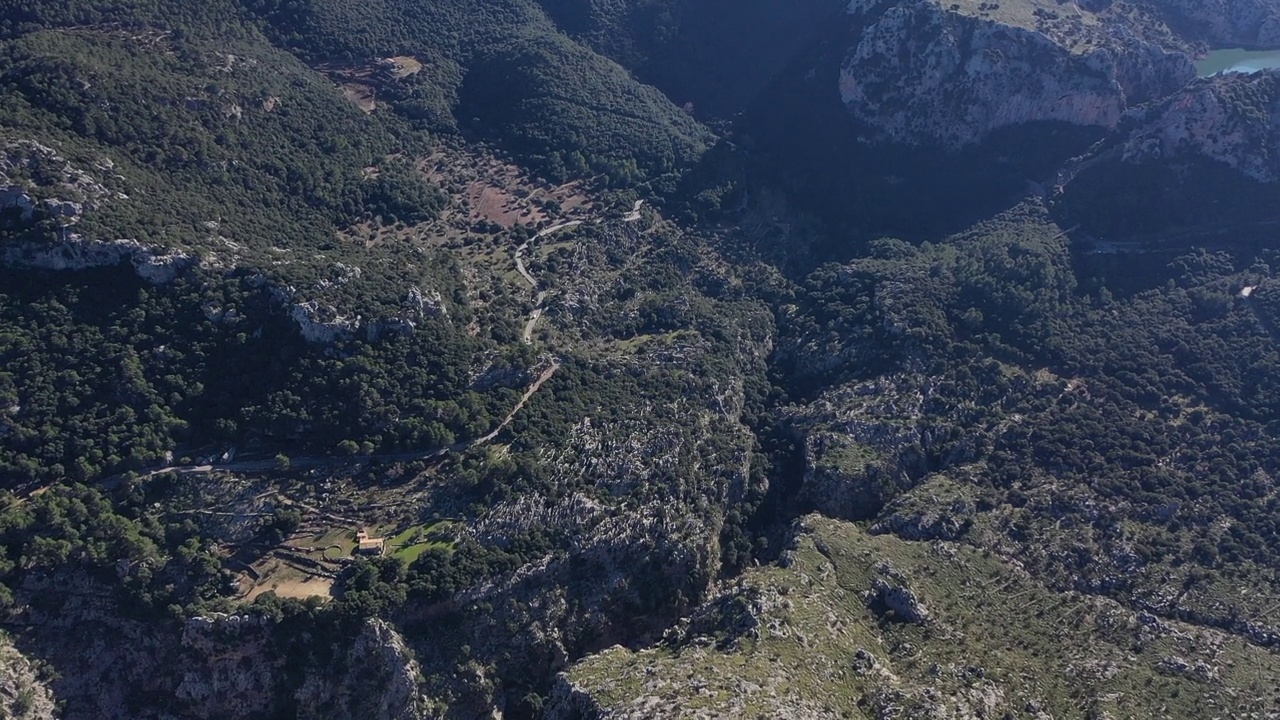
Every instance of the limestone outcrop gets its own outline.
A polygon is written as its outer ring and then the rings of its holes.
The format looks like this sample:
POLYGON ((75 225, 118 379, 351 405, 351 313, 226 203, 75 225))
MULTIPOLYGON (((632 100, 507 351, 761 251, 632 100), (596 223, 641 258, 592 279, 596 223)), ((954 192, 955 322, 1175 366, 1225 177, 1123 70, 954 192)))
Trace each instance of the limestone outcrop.
POLYGON ((109 182, 115 171, 113 162, 104 158, 97 161, 96 173, 92 173, 78 167, 52 147, 32 140, 0 140, 0 211, 16 207, 22 220, 30 220, 37 208, 42 206, 51 215, 66 223, 74 223, 84 211, 95 209, 111 199, 120 199, 122 195, 109 189, 104 182, 104 178, 109 182))
MULTIPOLYGON (((9 711, 4 717, 118 720, 141 718, 211 718, 277 716, 285 706, 296 718, 418 720, 426 716, 426 707, 417 685, 421 674, 404 640, 388 622, 368 619, 355 635, 339 634, 323 638, 288 638, 274 621, 257 613, 211 614, 173 623, 122 618, 114 597, 101 585, 87 580, 78 586, 79 594, 62 597, 59 610, 46 615, 27 605, 25 593, 19 600, 26 619, 41 623, 16 639, 22 652, 0 639, 0 711, 9 711), (47 686, 36 671, 39 661, 47 662, 58 674, 47 686), (283 643, 302 642, 298 657, 282 651, 283 643), (324 643, 324 653, 306 649, 308 643, 324 643), (55 711, 55 701, 62 703, 62 711, 55 711), (67 643, 67 637, 84 639, 67 643)), ((32 592, 48 586, 42 583, 28 588, 32 592)))
POLYGON ((881 5, 853 2, 849 10, 854 22, 862 25, 857 41, 846 53, 840 72, 840 97, 853 116, 871 129, 874 136, 866 139, 959 148, 982 140, 996 130, 1027 123, 1050 121, 1101 128, 1114 128, 1128 107, 1170 94, 1194 79, 1194 67, 1186 54, 1143 39, 1127 27, 1081 11, 1070 18, 1040 13, 1030 23, 1019 17, 970 13, 956 5, 923 0, 881 5))
POLYGON ((298 717, 319 720, 336 717, 376 720, 418 720, 426 716, 427 710, 418 686, 419 668, 402 636, 386 621, 371 618, 342 654, 327 671, 311 673, 294 695, 299 707, 298 717))
POLYGON ((1275 151, 1280 145, 1280 73, 1264 72, 1247 75, 1231 73, 1201 80, 1161 102, 1134 111, 1126 121, 1121 150, 1122 161, 1133 163, 1198 156, 1223 163, 1256 181, 1265 183, 1280 180, 1280 158, 1275 151))
POLYGON ((36 664, 14 647, 6 635, 0 638, 0 717, 16 720, 53 720, 61 716, 56 709, 56 699, 40 673, 36 664))
POLYGON ((70 271, 113 266, 128 262, 141 278, 152 284, 161 284, 172 281, 182 272, 196 264, 196 258, 177 250, 161 250, 147 246, 133 239, 120 239, 109 241, 92 240, 75 233, 63 232, 63 240, 51 243, 28 242, 11 245, 5 248, 2 257, 7 267, 70 271))

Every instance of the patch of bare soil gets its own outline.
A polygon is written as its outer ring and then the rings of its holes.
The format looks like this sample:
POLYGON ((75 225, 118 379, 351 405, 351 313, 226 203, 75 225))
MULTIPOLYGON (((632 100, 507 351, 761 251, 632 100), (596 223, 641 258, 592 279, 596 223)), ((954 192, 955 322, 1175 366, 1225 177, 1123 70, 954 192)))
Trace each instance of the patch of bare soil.
POLYGON ((353 83, 344 83, 340 85, 344 97, 355 104, 365 113, 372 113, 377 107, 374 90, 372 86, 353 83))
POLYGON ((421 72, 424 67, 422 62, 411 56, 397 56, 369 62, 356 64, 324 63, 316 65, 313 69, 327 77, 341 89, 344 96, 367 113, 371 113, 377 108, 376 91, 381 84, 398 81, 421 72))
POLYGON ((339 239, 360 244, 367 248, 371 248, 389 243, 413 240, 419 238, 424 231, 423 225, 406 225, 402 223, 391 225, 381 224, 375 220, 359 223, 343 229, 338 233, 339 239))
POLYGON ((270 591, 282 598, 304 599, 310 597, 330 598, 333 584, 333 580, 325 577, 311 576, 296 577, 291 573, 282 573, 275 576, 265 578, 254 586, 245 597, 245 600, 251 602, 258 596, 270 591))
POLYGON ((399 79, 407 77, 419 73, 423 68, 423 64, 417 59, 411 56, 396 56, 384 60, 383 63, 389 70, 394 78, 399 79))
POLYGON ((537 225, 569 217, 582 216, 591 209, 582 183, 577 182, 555 185, 534 179, 517 166, 481 153, 444 150, 426 158, 420 165, 421 170, 433 181, 449 190, 461 202, 458 210, 467 223, 488 222, 509 229, 521 225, 537 225))

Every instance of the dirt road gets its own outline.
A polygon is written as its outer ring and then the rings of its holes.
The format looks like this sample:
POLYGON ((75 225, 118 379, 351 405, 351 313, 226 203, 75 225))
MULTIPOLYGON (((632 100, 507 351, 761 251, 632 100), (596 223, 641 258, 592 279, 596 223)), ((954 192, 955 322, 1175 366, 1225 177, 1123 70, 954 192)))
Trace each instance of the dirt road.
MULTIPOLYGON (((517 270, 536 292, 538 289, 538 282, 528 271, 523 260, 523 255, 531 244, 548 235, 583 224, 583 221, 577 220, 556 224, 539 232, 517 248, 515 252, 515 262, 517 270)), ((542 305, 547 295, 546 291, 538 291, 535 300, 535 306, 526 322, 522 334, 522 341, 526 344, 532 344, 532 334, 543 311, 542 305)))
MULTIPOLYGON (((513 422, 517 414, 538 391, 560 368, 559 362, 553 361, 526 390, 516 404, 496 427, 485 435, 451 445, 413 452, 399 453, 385 453, 351 457, 317 456, 292 457, 289 461, 289 468, 296 469, 343 465, 353 463, 380 462, 409 462, 433 459, 443 456, 450 452, 461 452, 471 447, 492 441, 513 422)), ((224 472, 262 472, 278 469, 278 463, 274 460, 252 460, 198 465, 173 465, 152 469, 142 474, 146 477, 173 472, 183 474, 205 474, 217 471, 224 472)))

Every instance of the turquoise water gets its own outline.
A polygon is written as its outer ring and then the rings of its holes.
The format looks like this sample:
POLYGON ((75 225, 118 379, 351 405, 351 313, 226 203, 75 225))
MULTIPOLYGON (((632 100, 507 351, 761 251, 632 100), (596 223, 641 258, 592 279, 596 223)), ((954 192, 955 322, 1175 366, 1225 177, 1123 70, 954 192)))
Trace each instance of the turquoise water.
POLYGON ((1280 50, 1258 51, 1251 51, 1240 49, 1224 49, 1210 52, 1206 58, 1196 63, 1197 71, 1200 76, 1208 76, 1223 72, 1232 72, 1247 73, 1270 68, 1280 68, 1280 50))

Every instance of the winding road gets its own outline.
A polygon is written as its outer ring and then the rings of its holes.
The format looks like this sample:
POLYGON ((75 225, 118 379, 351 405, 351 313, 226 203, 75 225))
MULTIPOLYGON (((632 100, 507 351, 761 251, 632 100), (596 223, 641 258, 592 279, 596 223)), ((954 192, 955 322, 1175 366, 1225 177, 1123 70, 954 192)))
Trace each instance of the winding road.
POLYGON ((529 272, 523 260, 523 255, 532 243, 550 234, 581 225, 584 221, 576 220, 556 224, 541 231, 517 247, 514 258, 517 270, 537 293, 535 300, 535 306, 525 324, 522 334, 522 341, 526 344, 532 344, 532 333, 543 312, 543 304, 547 295, 546 291, 538 291, 538 281, 529 272))
MULTIPOLYGON (((486 434, 479 437, 445 446, 414 452, 377 454, 349 457, 321 456, 303 456, 289 458, 289 468, 296 469, 337 466, 355 462, 410 462, 439 458, 450 452, 457 452, 492 441, 511 424, 517 414, 533 396, 560 368, 558 361, 552 359, 551 363, 525 391, 517 403, 496 427, 486 434)), ((524 344, 532 344, 532 333, 543 312, 543 305, 548 292, 538 289, 538 281, 527 269, 522 257, 531 244, 551 234, 582 225, 584 221, 574 220, 556 224, 538 232, 518 247, 515 252, 516 269, 536 292, 535 306, 526 322, 522 337, 524 344)), ((173 472, 183 474, 203 474, 217 471, 228 472, 264 472, 279 469, 276 459, 263 459, 187 465, 172 465, 150 469, 142 474, 147 477, 173 472)), ((632 214, 637 216, 641 202, 637 204, 632 214)), ((629 215, 624 221, 630 221, 629 215)))
MULTIPOLYGON (((343 465, 354 462, 411 462, 439 458, 451 452, 461 452, 472 447, 490 442, 512 423, 517 414, 537 392, 561 367, 555 359, 526 389, 522 396, 498 425, 485 435, 445 446, 415 452, 374 454, 350 457, 320 456, 306 456, 290 458, 289 465, 290 469, 297 469, 343 465)), ((263 472, 278 469, 278 462, 272 460, 253 460, 195 465, 174 465, 151 469, 143 473, 144 478, 172 472, 182 474, 204 474, 217 471, 228 472, 263 472)))

